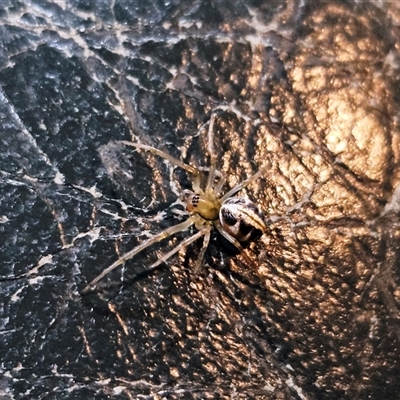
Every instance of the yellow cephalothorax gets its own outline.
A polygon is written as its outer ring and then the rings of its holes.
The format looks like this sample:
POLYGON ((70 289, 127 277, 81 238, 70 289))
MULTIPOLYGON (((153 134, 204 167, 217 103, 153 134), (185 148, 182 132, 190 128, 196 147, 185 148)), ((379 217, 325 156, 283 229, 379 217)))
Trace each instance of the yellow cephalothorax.
POLYGON ((196 213, 206 220, 211 221, 217 220, 219 215, 219 211, 221 207, 220 201, 216 198, 202 194, 196 194, 186 189, 183 193, 183 199, 186 204, 186 210, 191 213, 196 213))

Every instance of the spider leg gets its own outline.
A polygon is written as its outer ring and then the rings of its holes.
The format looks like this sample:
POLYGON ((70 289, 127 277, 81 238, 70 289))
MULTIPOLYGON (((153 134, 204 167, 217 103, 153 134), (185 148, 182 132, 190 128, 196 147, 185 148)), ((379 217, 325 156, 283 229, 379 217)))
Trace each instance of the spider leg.
MULTIPOLYGON (((214 193, 216 195, 218 195, 224 184, 225 184, 226 180, 225 176, 217 169, 215 169, 214 172, 214 184, 217 177, 218 181, 216 185, 215 184, 214 193)), ((209 177, 210 175, 210 167, 204 167, 198 166, 200 167, 197 167, 200 172, 207 172, 209 177)), ((199 185, 197 191, 194 185, 193 186, 193 187, 196 193, 203 193, 203 190, 202 190, 199 185)), ((211 192, 211 189, 211 185, 210 190, 211 192)))
POLYGON ((254 174, 245 180, 238 184, 233 188, 226 193, 221 199, 220 199, 222 203, 234 194, 241 190, 260 177, 266 170, 270 168, 270 164, 268 163, 269 164, 263 167, 258 171, 254 174))
POLYGON ((151 146, 145 145, 140 143, 125 141, 120 141, 125 145, 130 146, 147 151, 148 151, 169 161, 173 164, 180 167, 181 168, 196 176, 200 175, 200 171, 196 168, 188 164, 184 163, 178 159, 158 149, 151 146))
POLYGON ((166 261, 173 255, 182 249, 185 248, 192 243, 197 240, 202 236, 205 235, 205 238, 203 242, 203 247, 206 240, 207 235, 210 236, 210 233, 211 229, 206 228, 208 229, 203 229, 199 231, 194 235, 184 240, 178 245, 170 251, 162 256, 162 257, 147 268, 145 268, 149 271, 150 271, 154 269, 166 261))
POLYGON ((219 221, 215 221, 214 224, 218 230, 221 235, 236 247, 239 251, 241 255, 249 265, 253 265, 252 261, 247 255, 244 251, 244 250, 239 241, 237 240, 227 232, 224 230, 219 221))
POLYGON ((218 197, 221 190, 226 181, 225 175, 224 177, 220 172, 219 180, 214 189, 214 194, 217 198, 218 197))
POLYGON ((186 220, 178 224, 168 228, 156 235, 148 239, 143 242, 138 246, 124 254, 117 260, 112 264, 104 270, 83 289, 81 293, 86 293, 94 286, 105 276, 110 272, 116 268, 132 258, 139 253, 150 246, 163 240, 177 233, 185 230, 195 223, 198 218, 197 213, 186 220))
POLYGON ((215 152, 214 145, 214 122, 217 114, 213 114, 210 121, 209 126, 208 133, 207 148, 210 158, 210 163, 209 172, 207 180, 207 183, 205 191, 206 194, 210 194, 212 192, 212 188, 214 184, 215 177, 216 171, 217 156, 215 152))
POLYGON ((205 252, 208 246, 210 241, 211 232, 212 226, 208 225, 199 232, 203 232, 204 236, 203 244, 201 249, 197 260, 195 264, 194 271, 196 274, 200 271, 202 264, 205 252))

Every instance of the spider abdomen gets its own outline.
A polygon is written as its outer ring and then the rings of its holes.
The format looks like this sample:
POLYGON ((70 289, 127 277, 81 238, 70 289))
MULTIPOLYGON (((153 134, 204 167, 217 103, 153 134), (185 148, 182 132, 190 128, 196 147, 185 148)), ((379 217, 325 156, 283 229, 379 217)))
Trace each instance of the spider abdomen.
POLYGON ((238 197, 233 197, 227 199, 221 206, 219 213, 219 220, 224 230, 241 243, 248 243, 257 239, 265 232, 266 228, 263 215, 258 206, 246 198, 238 197))

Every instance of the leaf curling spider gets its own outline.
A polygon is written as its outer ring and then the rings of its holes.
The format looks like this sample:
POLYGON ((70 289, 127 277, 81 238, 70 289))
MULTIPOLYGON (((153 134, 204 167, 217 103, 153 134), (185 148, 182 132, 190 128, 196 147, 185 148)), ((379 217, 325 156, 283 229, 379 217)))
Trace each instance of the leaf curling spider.
POLYGON ((216 114, 212 114, 209 124, 207 143, 207 150, 210 160, 210 167, 195 167, 185 163, 158 149, 144 144, 125 141, 120 143, 152 153, 187 171, 192 177, 192 190, 182 190, 181 199, 186 206, 186 213, 190 217, 182 222, 168 228, 144 241, 136 247, 120 256, 115 262, 105 269, 83 289, 81 293, 86 293, 91 289, 105 276, 113 270, 154 244, 185 230, 194 225, 198 232, 184 240, 146 269, 151 270, 163 263, 179 251, 204 236, 203 243, 194 269, 196 273, 200 268, 207 248, 209 244, 212 230, 214 226, 229 243, 233 244, 247 263, 251 265, 251 261, 244 251, 242 245, 246 245, 262 236, 266 230, 266 226, 263 214, 255 203, 244 197, 231 197, 260 177, 269 166, 263 167, 254 174, 231 189, 221 197, 220 192, 226 180, 222 173, 217 170, 217 157, 214 147, 213 131, 216 114), (201 188, 201 175, 203 171, 208 172, 205 190, 201 188))

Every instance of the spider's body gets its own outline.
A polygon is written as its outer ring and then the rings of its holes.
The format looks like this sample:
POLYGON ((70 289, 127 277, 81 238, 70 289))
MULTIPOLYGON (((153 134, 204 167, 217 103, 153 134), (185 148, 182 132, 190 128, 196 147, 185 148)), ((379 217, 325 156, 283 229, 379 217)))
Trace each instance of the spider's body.
POLYGON ((204 255, 209 243, 212 230, 214 226, 223 237, 236 247, 249 264, 251 261, 243 251, 242 246, 257 239, 265 232, 266 228, 263 215, 258 206, 246 198, 240 197, 231 197, 258 178, 259 178, 265 167, 221 196, 220 192, 226 180, 222 174, 216 168, 217 157, 214 151, 213 136, 213 127, 215 116, 214 114, 209 124, 207 149, 210 159, 210 168, 197 168, 183 162, 156 148, 138 143, 124 141, 123 144, 148 151, 167 160, 173 164, 186 170, 192 177, 192 190, 182 190, 181 199, 186 206, 186 211, 188 215, 188 219, 176 225, 170 227, 148 239, 132 250, 124 254, 84 288, 83 292, 89 291, 100 280, 111 271, 124 263, 148 247, 188 228, 193 225, 197 228, 198 232, 184 240, 174 248, 156 261, 147 269, 153 269, 164 262, 180 250, 185 248, 191 243, 204 236, 203 244, 194 269, 198 270, 201 266, 204 255), (201 188, 201 175, 205 170, 208 174, 205 190, 201 188))

